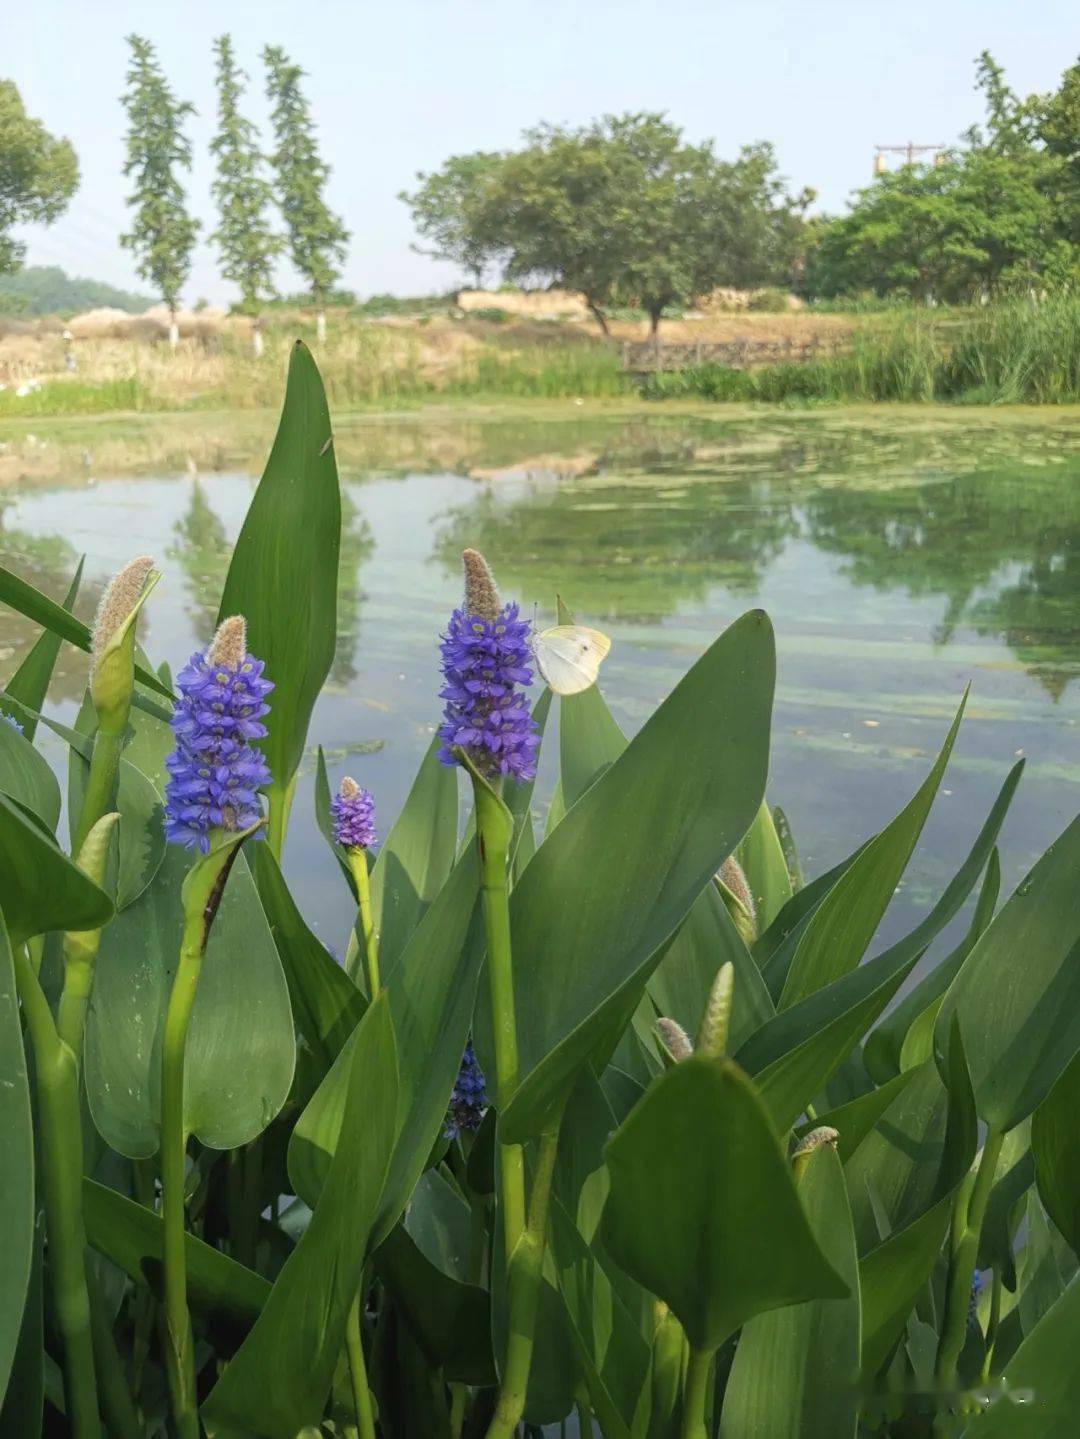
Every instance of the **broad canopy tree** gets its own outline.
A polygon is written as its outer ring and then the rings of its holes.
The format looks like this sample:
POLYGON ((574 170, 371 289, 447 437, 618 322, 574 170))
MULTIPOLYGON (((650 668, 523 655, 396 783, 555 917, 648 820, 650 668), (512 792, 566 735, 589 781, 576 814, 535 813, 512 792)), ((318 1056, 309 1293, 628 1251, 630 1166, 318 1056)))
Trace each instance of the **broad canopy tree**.
POLYGON ((151 42, 135 34, 128 36, 131 57, 123 103, 128 117, 127 152, 124 174, 133 180, 133 190, 126 203, 134 210, 131 229, 120 237, 122 245, 135 253, 137 274, 153 285, 170 312, 170 343, 174 348, 178 340, 176 313, 181 291, 190 270, 190 258, 201 223, 187 211, 186 194, 177 171, 192 169, 192 151, 183 123, 196 112, 191 104, 177 99, 165 77, 151 42))
POLYGON ((463 265, 476 276, 488 264, 498 265, 507 280, 519 283, 561 285, 581 292, 606 333, 606 308, 636 306, 648 312, 654 333, 666 306, 688 302, 722 284, 753 285, 787 282, 797 249, 802 210, 812 196, 790 197, 777 173, 774 152, 766 145, 746 147, 733 162, 718 160, 710 142, 693 146, 660 114, 642 113, 608 117, 578 129, 546 125, 525 133, 523 148, 512 152, 451 157, 437 173, 421 175, 419 189, 405 196, 420 234, 433 245, 430 252, 463 265))
POLYGON ((41 122, 29 116, 14 81, 0 79, 0 275, 17 270, 26 248, 10 234, 12 227, 23 222, 51 224, 63 213, 77 188, 79 176, 76 154, 69 140, 52 136, 41 122))

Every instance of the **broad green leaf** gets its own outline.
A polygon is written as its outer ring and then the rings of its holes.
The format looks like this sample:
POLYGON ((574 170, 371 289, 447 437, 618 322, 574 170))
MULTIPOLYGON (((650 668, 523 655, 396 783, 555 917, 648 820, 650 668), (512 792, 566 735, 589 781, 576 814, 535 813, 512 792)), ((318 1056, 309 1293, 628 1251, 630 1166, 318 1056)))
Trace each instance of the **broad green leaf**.
POLYGON ((0 792, 35 814, 51 832, 55 832, 60 815, 61 801, 60 789, 53 772, 47 761, 26 736, 5 721, 0 723, 0 792))
POLYGON ((865 849, 865 844, 832 869, 806 884, 792 896, 765 933, 753 944, 752 951, 775 1002, 779 1000, 794 956, 805 933, 822 901, 865 849))
POLYGON ((1009 1132, 1004 1139, 984 1219, 980 1239, 977 1269, 997 1269, 1007 1290, 1015 1291, 1017 1282, 1015 1265, 1014 1240, 1024 1206, 1022 1202, 1035 1179, 1035 1163, 1031 1146, 1031 1122, 1025 1121, 1009 1132))
POLYGON ((874 1129, 880 1119, 911 1081, 917 1071, 912 1069, 896 1076, 884 1085, 828 1111, 817 1114, 814 1119, 808 1119, 796 1127, 795 1134, 798 1139, 818 1127, 833 1127, 839 1135, 835 1147, 842 1163, 846 1164, 874 1129))
POLYGON ((752 1075, 779 1129, 789 1128, 828 1081, 899 988, 919 956, 901 943, 767 1021, 735 1052, 739 1063, 752 1075))
POLYGON ((560 697, 559 708, 560 770, 562 800, 567 810, 573 807, 598 776, 622 754, 628 743, 610 712, 598 687, 594 685, 580 694, 560 697))
POLYGON ((1074 1281, 1022 1342, 1005 1367, 1000 1382, 1000 1392, 989 1407, 974 1417, 963 1431, 963 1439, 1073 1439, 1080 1402, 1080 1367, 1075 1360, 1080 1340, 1080 1282, 1074 1281))
MULTIPOLYGON (((43 1417, 44 1393, 44 1265, 43 1258, 44 1236, 44 1212, 38 1211, 32 1246, 31 1269, 17 1342, 9 1373, 0 1367, 0 1434, 26 1439, 40 1439, 43 1417)), ((6 1282, 4 1262, 0 1259, 0 1283, 6 1282)), ((0 1308, 10 1302, 9 1298, 0 1296, 0 1308)))
POLYGON ((366 1008, 366 1000, 346 973, 306 925, 294 901, 268 844, 255 844, 247 854, 287 983, 292 1010, 298 1029, 318 1062, 321 1073, 326 1073, 366 1008))
POLYGON ((394 1032, 386 993, 378 995, 356 1029, 340 1136, 312 1219, 281 1271, 255 1325, 201 1408, 209 1439, 293 1439, 306 1426, 318 1426, 343 1344, 347 1313, 356 1297, 396 1134, 397 1077, 394 1032))
POLYGON ((3 1216, 4 1236, 0 1249, 0 1396, 4 1393, 17 1347, 28 1288, 34 1244, 34 1154, 29 1091, 11 947, 4 916, 0 914, 0 1212, 3 1216))
MULTIPOLYGON (((22 708, 38 713, 43 707, 52 677, 62 638, 46 628, 27 653, 7 684, 0 700, 0 712, 11 714, 22 724, 26 738, 32 743, 35 736, 37 721, 34 717, 23 717, 22 708)), ((82 577, 86 557, 81 557, 62 605, 64 610, 72 613, 82 577)))
POLYGON ((755 904, 758 933, 764 933, 792 896, 792 886, 787 863, 776 829, 772 813, 764 799, 752 825, 738 847, 736 855, 745 874, 755 904))
POLYGON ((29 938, 53 930, 86 931, 102 927, 113 916, 113 905, 107 894, 87 878, 60 849, 51 835, 16 803, 0 793, 0 901, 12 946, 22 944, 29 938))
MULTIPOLYGON (((470 847, 416 930, 386 985, 396 1036, 399 1114, 398 1135, 376 1225, 375 1246, 391 1232, 425 1167, 445 1119, 447 1105, 459 1069, 472 1018, 482 946, 469 937, 477 896, 477 869, 474 849, 470 847)), ((294 1127, 288 1154, 289 1174, 297 1194, 312 1206, 316 1203, 340 1135, 352 1053, 360 1038, 358 1028, 344 1045, 335 1062, 294 1127)))
POLYGON ((377 853, 370 881, 373 918, 379 939, 380 965, 384 979, 391 971, 422 918, 449 877, 455 861, 458 820, 458 768, 444 765, 438 759, 439 740, 435 738, 431 743, 401 811, 377 853))
MULTIPOLYGON (((85 1177, 83 1181, 83 1209, 88 1243, 130 1277, 137 1284, 148 1284, 160 1298, 163 1255, 163 1224, 159 1214, 104 1185, 85 1177)), ((226 1319, 241 1329, 248 1329, 256 1320, 271 1290, 269 1282, 189 1232, 185 1236, 185 1262, 190 1306, 199 1314, 226 1319)))
POLYGON ((724 1395, 719 1439, 745 1439, 751 1435, 768 1435, 770 1439, 854 1438, 856 1429, 857 1385, 860 1363, 860 1312, 858 1267, 843 1168, 832 1146, 825 1145, 812 1154, 798 1183, 798 1192, 813 1235, 822 1252, 850 1291, 846 1298, 822 1298, 756 1315, 743 1328, 724 1395))
POLYGON ((623 1269, 671 1307, 694 1347, 712 1351, 754 1315, 782 1306, 816 1298, 845 1298, 848 1285, 822 1253, 810 1229, 776 1133, 755 1087, 735 1063, 695 1055, 670 1069, 656 1081, 610 1141, 606 1153, 611 1185, 600 1230, 605 1248, 623 1269))
POLYGON ((1053 1249, 1051 1230, 1044 1210, 1035 1191, 1031 1190, 1027 1195, 1026 1210, 1026 1239, 1023 1256, 1023 1267, 1020 1279, 1018 1306, 1022 1331, 1025 1335, 1031 1332, 1061 1294, 1064 1287, 1061 1273, 1053 1249))
POLYGON ((1069 1064, 1034 1114, 1031 1127, 1031 1145, 1039 1194, 1051 1218, 1072 1249, 1080 1256, 1080 1109, 1080 1053, 1069 1064))
POLYGON ((792 893, 796 894, 803 889, 806 883, 792 829, 786 814, 780 806, 774 806, 772 812, 774 826, 787 868, 792 893))
POLYGON ((905 1037, 916 1020, 940 1000, 958 972, 971 948, 992 919, 1000 884, 1000 866, 995 847, 997 838, 1020 779, 1024 764, 1022 759, 1011 769, 990 813, 967 858, 928 917, 926 923, 940 915, 944 923, 953 917, 985 870, 983 883, 969 930, 964 940, 911 991, 881 1024, 866 1043, 866 1065, 878 1083, 899 1072, 905 1037))
MULTIPOLYGON (((51 632, 89 654, 91 650, 90 630, 63 606, 58 604, 0 564, 0 601, 51 632)), ((168 699, 172 699, 171 691, 145 666, 136 663, 136 677, 150 689, 168 699)))
POLYGON ((291 353, 284 406, 272 451, 237 540, 221 599, 219 622, 234 614, 247 618, 248 649, 265 662, 266 674, 276 685, 266 721, 269 736, 261 743, 277 788, 286 791, 302 757, 312 709, 333 660, 336 636, 336 603, 341 524, 341 504, 330 419, 321 377, 309 350, 298 340, 291 353))
POLYGON ((1032 868, 975 945, 941 1003, 935 1031, 935 1050, 940 1060, 954 1013, 960 1020, 980 1118, 1000 1131, 1007 1131, 1029 1115, 1041 1102, 1080 1047, 1080 906, 1077 902, 1077 882, 1080 875, 1080 821, 1076 819, 1032 868))
POLYGON ((593 1408, 606 1439, 629 1439, 635 1407, 650 1360, 649 1345, 590 1247, 556 1196, 552 1201, 550 1247, 559 1291, 566 1309, 569 1331, 593 1408))
POLYGON ((801 940, 793 958, 779 1006, 785 1010, 855 967, 865 952, 893 896, 920 835, 949 758, 966 703, 965 695, 941 750, 926 780, 906 807, 864 849, 823 900, 801 940))
MULTIPOLYGON (((295 1061, 294 1029, 285 976, 244 854, 239 855, 232 869, 211 933, 199 981, 186 1050, 185 1079, 185 1119, 190 1132, 211 1148, 229 1149, 252 1140, 265 1129, 287 1099, 295 1061)), ((158 1147, 160 1038, 182 930, 181 887, 193 861, 187 852, 171 844, 153 885, 115 918, 99 955, 86 1027, 85 1079, 93 1120, 107 1144, 132 1158, 149 1157, 158 1147)))
POLYGON ((764 789, 775 658, 771 626, 763 612, 751 612, 730 626, 680 682, 622 754, 578 800, 539 849, 512 893, 510 906, 521 1082, 499 1122, 508 1141, 537 1134, 559 1109, 580 1067, 628 1021, 664 948, 716 869, 751 823, 764 789))

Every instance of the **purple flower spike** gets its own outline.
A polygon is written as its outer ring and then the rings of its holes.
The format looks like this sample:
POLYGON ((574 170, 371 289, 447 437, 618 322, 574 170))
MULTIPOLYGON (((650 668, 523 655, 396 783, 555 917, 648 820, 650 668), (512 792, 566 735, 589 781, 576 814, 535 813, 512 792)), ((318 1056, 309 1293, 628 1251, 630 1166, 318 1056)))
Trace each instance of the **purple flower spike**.
POLYGON ((456 748, 464 751, 480 773, 489 778, 508 775, 519 781, 534 778, 539 740, 525 697, 517 686, 528 686, 532 680, 529 621, 520 619, 517 604, 500 605, 489 570, 480 555, 468 549, 464 554, 466 577, 465 605, 454 611, 441 644, 444 685, 439 695, 446 701, 443 722, 438 732, 441 743, 439 758, 447 766, 457 762, 456 748))
POLYGON ((263 816, 258 790, 271 780, 263 755, 250 742, 268 734, 261 720, 270 708, 264 701, 274 684, 262 677, 263 663, 246 652, 246 626, 241 616, 224 620, 206 653, 197 652, 176 678, 179 695, 171 722, 177 746, 165 762, 170 776, 166 789, 165 829, 167 841, 208 852, 212 830, 245 830, 263 816))
POLYGON ((443 1132, 444 1138, 454 1139, 463 1131, 474 1133, 479 1130, 488 1105, 485 1078, 477 1060, 470 1039, 467 1043, 449 1104, 443 1132))
POLYGON ((338 793, 332 798, 330 808, 336 842, 347 848, 367 849, 376 841, 374 797, 369 791, 361 787, 350 777, 346 776, 341 782, 338 793))

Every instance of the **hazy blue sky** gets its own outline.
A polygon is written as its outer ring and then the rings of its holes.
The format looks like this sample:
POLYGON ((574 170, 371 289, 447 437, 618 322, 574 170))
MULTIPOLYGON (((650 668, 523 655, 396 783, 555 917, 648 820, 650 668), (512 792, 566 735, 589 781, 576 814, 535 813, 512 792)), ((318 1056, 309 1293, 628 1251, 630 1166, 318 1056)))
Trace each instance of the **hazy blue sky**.
MULTIPOLYGON (((186 296, 228 299, 204 236, 213 228, 208 145, 215 114, 210 47, 213 37, 228 29, 253 82, 247 103, 254 119, 266 122, 259 51, 266 42, 279 44, 304 67, 326 156, 334 169, 328 196, 353 233, 344 283, 359 292, 421 293, 454 285, 456 270, 412 252, 409 214, 396 197, 418 170, 436 167, 448 153, 512 145, 522 129, 541 119, 575 123, 609 111, 663 109, 695 140, 713 136, 723 156, 750 140, 771 139, 792 182, 816 187, 823 207, 836 210, 870 175, 874 143, 951 141, 980 114, 972 86, 974 57, 989 47, 1022 93, 1051 87, 1080 51, 1080 12, 1074 0, 630 0, 250 0, 35 0, 17 7, 9 0, 0 27, 0 74, 15 79, 32 114, 75 141, 82 167, 82 186, 67 215, 51 230, 28 229, 29 259, 129 286, 137 283, 131 258, 115 241, 125 222, 121 93, 127 56, 124 36, 133 28, 153 39, 178 95, 193 101, 200 113, 190 126, 197 160, 189 183, 193 207, 205 223, 186 296)), ((286 268, 281 283, 297 284, 286 268)))

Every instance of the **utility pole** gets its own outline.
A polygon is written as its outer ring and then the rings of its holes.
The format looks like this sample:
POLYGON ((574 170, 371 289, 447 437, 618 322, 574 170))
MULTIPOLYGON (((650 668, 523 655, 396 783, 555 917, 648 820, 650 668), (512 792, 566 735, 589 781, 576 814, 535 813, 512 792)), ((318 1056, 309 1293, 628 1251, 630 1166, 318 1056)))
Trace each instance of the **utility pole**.
POLYGON ((873 172, 875 176, 885 173, 887 168, 885 154, 901 154, 905 156, 905 164, 909 166, 915 162, 916 157, 926 154, 934 154, 934 164, 940 163, 940 158, 947 147, 942 144, 918 144, 910 141, 905 144, 897 145, 874 145, 875 154, 873 172))

